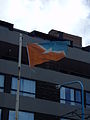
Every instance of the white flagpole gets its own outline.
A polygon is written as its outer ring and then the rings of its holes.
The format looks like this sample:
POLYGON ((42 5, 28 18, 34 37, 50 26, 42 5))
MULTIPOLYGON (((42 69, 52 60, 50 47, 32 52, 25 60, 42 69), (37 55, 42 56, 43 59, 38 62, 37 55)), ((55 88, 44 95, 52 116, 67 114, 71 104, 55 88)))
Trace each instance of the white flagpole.
POLYGON ((18 116, 19 108, 19 92, 20 86, 20 82, 21 68, 21 62, 22 48, 22 34, 20 32, 19 43, 19 52, 18 65, 18 77, 17 84, 17 88, 16 101, 16 106, 15 110, 16 112, 15 116, 15 120, 18 120, 18 116))

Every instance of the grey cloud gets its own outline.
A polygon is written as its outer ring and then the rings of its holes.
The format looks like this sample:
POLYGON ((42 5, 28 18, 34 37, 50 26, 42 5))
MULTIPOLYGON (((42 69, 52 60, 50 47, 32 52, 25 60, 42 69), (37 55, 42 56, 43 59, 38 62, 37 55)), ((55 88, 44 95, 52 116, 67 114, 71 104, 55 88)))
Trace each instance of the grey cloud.
POLYGON ((81 2, 83 2, 85 6, 90 7, 90 0, 84 0, 81 2))

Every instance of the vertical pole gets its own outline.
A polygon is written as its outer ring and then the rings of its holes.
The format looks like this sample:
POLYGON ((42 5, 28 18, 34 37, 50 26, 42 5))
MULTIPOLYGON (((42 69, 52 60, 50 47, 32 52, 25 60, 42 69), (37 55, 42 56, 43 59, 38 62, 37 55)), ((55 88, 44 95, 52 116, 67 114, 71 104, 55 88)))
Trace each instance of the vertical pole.
POLYGON ((18 77, 17 84, 17 88, 16 101, 16 106, 15 110, 16 112, 15 116, 15 120, 18 120, 18 116, 19 106, 19 93, 20 85, 20 81, 21 67, 21 61, 22 47, 22 34, 20 32, 19 43, 19 52, 18 65, 18 77))

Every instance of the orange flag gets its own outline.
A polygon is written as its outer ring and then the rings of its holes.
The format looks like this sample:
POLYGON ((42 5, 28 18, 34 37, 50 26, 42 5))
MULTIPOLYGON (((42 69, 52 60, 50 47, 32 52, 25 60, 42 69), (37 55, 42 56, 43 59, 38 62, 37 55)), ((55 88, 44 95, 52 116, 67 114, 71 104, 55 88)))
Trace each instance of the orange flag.
POLYGON ((56 51, 52 49, 53 45, 51 47, 50 44, 46 44, 50 47, 48 48, 49 47, 42 45, 44 44, 32 43, 32 44, 28 44, 27 46, 28 50, 28 54, 30 67, 33 67, 38 64, 42 64, 42 63, 50 61, 50 60, 57 61, 65 57, 65 53, 63 49, 62 51, 60 50, 56 51))

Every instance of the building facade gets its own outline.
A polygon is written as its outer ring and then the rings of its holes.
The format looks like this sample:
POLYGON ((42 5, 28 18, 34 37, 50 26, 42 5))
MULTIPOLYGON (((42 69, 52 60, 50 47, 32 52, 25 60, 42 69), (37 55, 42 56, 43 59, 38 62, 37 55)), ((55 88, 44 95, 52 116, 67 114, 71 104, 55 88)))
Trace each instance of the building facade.
POLYGON ((82 100, 81 97, 81 89, 80 85, 76 84, 68 85, 69 86, 64 86, 60 89, 61 88, 57 88, 57 85, 61 85, 67 82, 74 81, 80 81, 83 83, 84 87, 84 102, 85 120, 90 120, 90 46, 84 47, 82 47, 82 42, 81 37, 76 36, 67 34, 59 31, 52 30, 47 34, 36 31, 31 32, 31 33, 13 28, 13 24, 2 21, 0 21, 0 120, 15 120, 15 116, 16 94, 17 88, 18 70, 18 66, 19 36, 21 32, 23 36, 22 54, 22 58, 21 63, 22 61, 21 70, 20 91, 19 117, 19 120, 81 120, 82 115, 81 114, 82 105, 81 107, 82 100), (66 57, 57 62, 53 61, 49 61, 35 66, 34 68, 30 68, 28 59, 27 46, 28 43, 42 43, 47 42, 50 41, 69 41, 70 44, 67 45, 67 52, 66 57))

